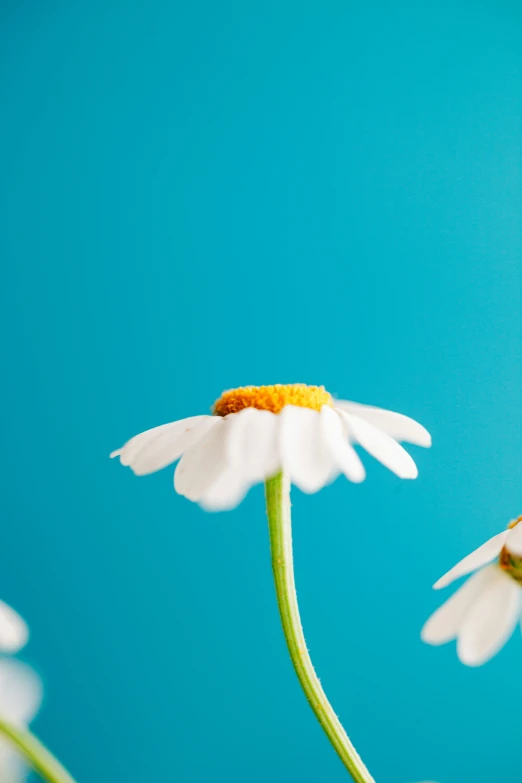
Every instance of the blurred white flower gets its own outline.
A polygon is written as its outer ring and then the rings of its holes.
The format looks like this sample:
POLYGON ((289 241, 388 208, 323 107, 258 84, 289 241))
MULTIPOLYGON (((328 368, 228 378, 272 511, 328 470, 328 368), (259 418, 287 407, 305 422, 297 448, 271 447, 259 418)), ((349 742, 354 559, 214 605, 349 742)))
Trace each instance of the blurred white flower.
POLYGON ((17 612, 5 603, 0 600, 0 652, 5 653, 15 653, 23 647, 27 643, 29 634, 27 625, 17 612))
POLYGON ((258 387, 244 387, 226 392, 214 405, 213 415, 200 415, 156 427, 132 438, 120 449, 112 453, 111 457, 119 456, 121 464, 131 467, 136 475, 151 474, 181 459, 175 471, 174 486, 178 493, 212 510, 232 508, 238 504, 252 485, 270 478, 282 469, 301 490, 310 493, 316 492, 342 472, 352 482, 362 482, 366 472, 352 444, 357 444, 401 478, 415 479, 418 473, 415 462, 397 441, 404 441, 426 447, 431 445, 430 435, 419 423, 401 414, 357 403, 335 400, 321 387, 294 384, 258 387))
POLYGON ((509 529, 494 536, 462 560, 434 584, 435 590, 444 587, 459 578, 481 568, 428 619, 421 632, 422 640, 433 645, 441 645, 456 638, 458 658, 465 664, 471 666, 482 665, 497 653, 511 636, 521 617, 522 607, 522 526, 520 517, 511 524, 509 529), (490 565, 486 564, 498 557, 498 561, 490 565))
MULTIPOLYGON (((42 685, 39 677, 30 667, 14 659, 6 658, 0 658, 0 718, 19 728, 25 728, 35 716, 40 706, 42 699, 42 685)), ((25 779, 28 769, 26 764, 21 756, 6 739, 0 736, 0 783, 20 783, 25 779)))

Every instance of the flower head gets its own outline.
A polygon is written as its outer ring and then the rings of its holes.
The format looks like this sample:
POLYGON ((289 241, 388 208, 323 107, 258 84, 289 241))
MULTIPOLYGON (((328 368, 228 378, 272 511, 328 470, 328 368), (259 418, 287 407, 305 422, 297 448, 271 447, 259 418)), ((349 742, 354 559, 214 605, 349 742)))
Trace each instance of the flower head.
POLYGON ((494 536, 462 560, 434 584, 435 589, 443 588, 458 578, 476 571, 470 579, 461 587, 428 619, 421 632, 422 640, 433 645, 439 645, 457 639, 457 653, 460 660, 470 666, 478 666, 486 662, 497 653, 511 636, 517 623, 521 619, 522 605, 522 523, 522 516, 511 522, 508 529, 494 536), (491 563, 496 557, 498 562, 491 563))
MULTIPOLYGON (((0 718, 19 728, 25 727, 34 717, 40 705, 42 697, 42 685, 40 679, 33 669, 17 660, 7 657, 0 657, 0 718)), ((26 622, 10 607, 0 600, 0 651, 4 653, 15 653, 25 645, 29 635, 26 622)), ((0 740, 0 780, 4 783, 20 783, 26 778, 27 766, 20 755, 3 736, 0 740)))
MULTIPOLYGON (((30 666, 10 657, 0 657, 0 718, 18 728, 25 728, 36 715, 42 700, 42 684, 40 678, 30 666)), ((27 643, 29 635, 28 627, 16 611, 0 600, 0 653, 16 653, 27 643)), ((20 783, 25 780, 28 768, 20 754, 4 737, 0 737, 0 780, 4 783, 20 783)))
MULTIPOLYGON (((42 687, 40 679, 33 669, 17 660, 9 658, 0 658, 0 718, 19 728, 25 728, 36 715, 42 700, 42 687)), ((20 755, 3 736, 0 740, 0 780, 4 783, 21 783, 26 777, 27 767, 20 755)))
POLYGON ((426 447, 431 445, 430 435, 420 424, 401 414, 366 405, 334 400, 324 388, 302 384, 280 385, 245 387, 225 392, 214 404, 213 415, 200 415, 163 425, 137 435, 110 456, 120 456, 120 463, 131 468, 136 475, 145 475, 159 470, 181 459, 175 471, 174 486, 178 493, 213 510, 231 508, 238 504, 252 485, 270 478, 280 470, 287 472, 292 482, 305 492, 314 493, 341 473, 354 483, 365 479, 365 470, 353 445, 358 444, 401 478, 416 478, 417 470, 414 461, 397 441, 404 441, 426 447))

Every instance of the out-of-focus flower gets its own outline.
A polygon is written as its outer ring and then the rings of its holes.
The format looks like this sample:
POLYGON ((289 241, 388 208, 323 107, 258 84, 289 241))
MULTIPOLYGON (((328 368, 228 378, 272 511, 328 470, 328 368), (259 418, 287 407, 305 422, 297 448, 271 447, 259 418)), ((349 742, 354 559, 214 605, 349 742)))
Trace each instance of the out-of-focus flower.
POLYGON ((445 587, 458 578, 480 569, 431 616, 422 629, 421 636, 424 641, 433 645, 441 645, 456 638, 458 658, 465 664, 471 666, 482 665, 497 653, 511 636, 521 616, 522 604, 522 525, 519 517, 510 524, 508 529, 494 536, 462 560, 434 584, 435 589, 445 587), (495 558, 497 562, 489 565, 495 558))
POLYGON ((195 416, 151 429, 132 438, 120 449, 112 453, 111 457, 119 456, 121 464, 131 467, 136 475, 145 475, 159 470, 181 459, 175 471, 174 486, 178 493, 212 510, 231 508, 238 504, 252 485, 271 477, 282 469, 288 474, 292 482, 305 492, 316 492, 342 472, 353 483, 365 479, 365 470, 352 444, 357 444, 401 478, 414 479, 418 473, 415 462, 397 441, 404 441, 426 447, 431 445, 430 435, 420 424, 404 415, 374 407, 334 399, 323 387, 293 384, 242 388, 225 392, 213 406, 213 415, 195 416))
POLYGON ((0 600, 0 652, 13 654, 17 652, 27 643, 29 634, 27 625, 17 612, 4 602, 0 600))
MULTIPOLYGON (((0 718, 18 728, 25 728, 35 716, 40 706, 42 698, 42 685, 40 679, 33 669, 17 660, 9 658, 0 658, 0 718)), ((21 756, 5 738, 0 737, 0 782, 5 783, 20 783, 25 779, 27 772, 27 766, 21 756)))

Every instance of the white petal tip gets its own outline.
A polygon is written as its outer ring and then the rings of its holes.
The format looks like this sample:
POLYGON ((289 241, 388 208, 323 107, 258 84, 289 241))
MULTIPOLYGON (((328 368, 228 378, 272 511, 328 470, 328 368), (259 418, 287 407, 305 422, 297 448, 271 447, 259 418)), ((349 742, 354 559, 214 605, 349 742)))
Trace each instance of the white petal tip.
POLYGON ((350 482, 355 484, 359 484, 365 481, 366 477, 366 471, 363 465, 359 460, 359 464, 355 466, 350 466, 350 470, 346 469, 343 471, 344 475, 350 482))
POLYGON ((301 492, 308 495, 315 494, 321 490, 325 486, 324 482, 319 485, 315 484, 308 484, 301 481, 295 480, 293 483, 298 487, 301 492))
POLYGON ((230 511, 236 508, 240 503, 236 502, 224 504, 220 504, 210 503, 204 501, 200 501, 199 506, 205 511, 210 513, 214 513, 225 512, 230 511))
POLYGON ((109 457, 112 459, 113 458, 120 456, 121 452, 121 448, 110 453, 109 457))
POLYGON ((450 584, 451 580, 444 578, 446 577, 441 577, 433 584, 433 588, 434 590, 438 590, 443 588, 450 584))
POLYGON ((471 655, 470 657, 469 652, 465 654, 458 650, 458 657, 461 663, 467 666, 472 668, 476 668, 481 666, 487 662, 492 656, 490 656, 487 658, 481 658, 471 655))
POLYGON ((432 646, 440 646, 449 641, 447 634, 441 635, 439 623, 438 625, 436 617, 434 621, 435 612, 434 614, 430 616, 423 626, 420 633, 420 637, 423 642, 432 646))
POLYGON ((421 631, 420 637, 422 641, 423 642, 432 646, 437 646, 441 644, 436 639, 431 637, 430 633, 425 630, 425 628, 424 627, 421 631))
POLYGON ((417 436, 413 444, 425 448, 430 448, 432 445, 432 438, 430 433, 420 425, 418 425, 419 428, 417 432, 417 436))
POLYGON ((397 469, 394 471, 398 477, 404 480, 413 480, 418 478, 418 470, 415 464, 413 463, 401 470, 397 469))
POLYGON ((29 634, 23 636, 10 638, 2 638, 0 642, 0 652, 10 655, 15 655, 25 646, 29 638, 29 634))
POLYGON ((2 601, 0 601, 0 652, 8 654, 14 654, 24 647, 28 641, 29 637, 29 630, 27 625, 21 616, 13 609, 2 601))

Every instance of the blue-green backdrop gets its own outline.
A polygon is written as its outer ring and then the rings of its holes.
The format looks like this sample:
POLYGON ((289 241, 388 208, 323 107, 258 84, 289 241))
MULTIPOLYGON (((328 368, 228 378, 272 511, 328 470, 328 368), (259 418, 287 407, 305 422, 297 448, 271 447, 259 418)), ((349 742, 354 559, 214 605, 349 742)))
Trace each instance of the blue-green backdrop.
POLYGON ((308 710, 287 659, 273 596, 261 487, 232 513, 210 515, 173 493, 171 469, 142 480, 107 459, 109 451, 143 428, 206 411, 222 390, 236 385, 287 382, 322 383, 339 396, 401 410, 421 420, 433 432, 433 450, 414 449, 421 477, 402 483, 369 459, 369 480, 360 487, 341 480, 313 497, 294 492, 297 579, 308 642, 324 686, 379 783, 402 783, 429 778, 445 783, 488 783, 518 764, 520 633, 496 659, 476 671, 459 665, 452 645, 436 650, 420 643, 419 627, 442 598, 429 587, 445 569, 521 511, 521 196, 520 157, 522 52, 519 2, 446 0, 436 3, 360 1, 164 2, 157 0, 3 0, 0 15, 0 123, 2 512, 0 595, 27 617, 33 637, 21 657, 39 668, 47 698, 33 727, 75 773, 79 783, 158 780, 186 782, 346 781, 344 771, 308 710))

